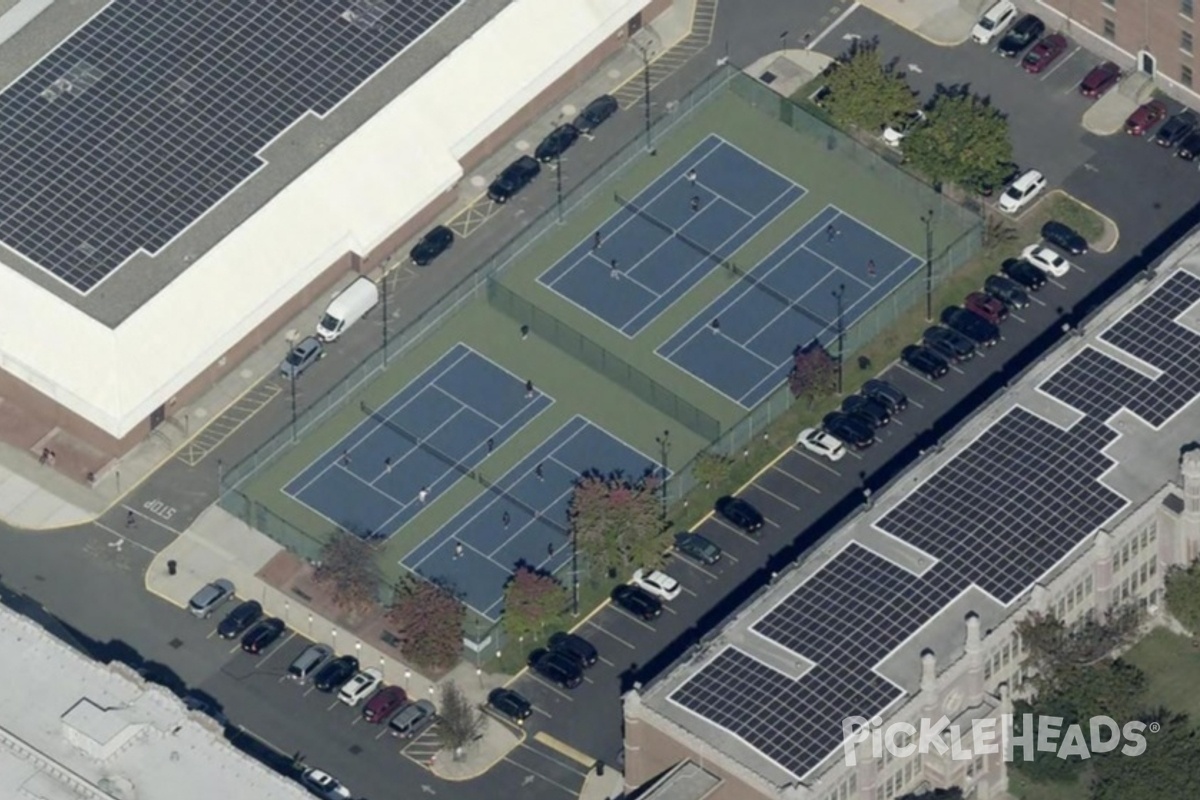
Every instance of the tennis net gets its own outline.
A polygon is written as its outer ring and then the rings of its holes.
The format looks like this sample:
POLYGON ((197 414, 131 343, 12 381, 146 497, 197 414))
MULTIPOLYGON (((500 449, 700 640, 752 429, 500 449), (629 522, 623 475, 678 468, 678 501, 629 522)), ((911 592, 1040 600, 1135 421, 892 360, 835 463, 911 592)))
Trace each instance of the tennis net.
POLYGON ((722 265, 734 276, 738 279, 747 282, 753 287, 765 293, 786 307, 794 310, 805 316, 822 327, 822 333, 826 329, 833 328, 832 324, 801 305, 798 299, 791 299, 746 271, 742 269, 732 262, 726 262, 722 265))
POLYGON ((726 265, 726 260, 711 249, 705 247, 679 230, 668 225, 651 214, 643 208, 622 197, 619 193, 614 193, 614 198, 618 204, 635 215, 647 221, 668 235, 678 239, 701 255, 720 265, 726 265))
POLYGON ((394 432, 411 443, 424 452, 428 453, 461 475, 474 481, 496 497, 501 498, 526 512, 533 519, 541 520, 562 532, 565 536, 570 534, 567 529, 534 509, 524 502, 508 493, 484 477, 478 470, 471 468, 441 451, 426 440, 411 433, 402 427, 393 419, 372 408, 364 401, 360 401, 360 410, 370 419, 394 432))

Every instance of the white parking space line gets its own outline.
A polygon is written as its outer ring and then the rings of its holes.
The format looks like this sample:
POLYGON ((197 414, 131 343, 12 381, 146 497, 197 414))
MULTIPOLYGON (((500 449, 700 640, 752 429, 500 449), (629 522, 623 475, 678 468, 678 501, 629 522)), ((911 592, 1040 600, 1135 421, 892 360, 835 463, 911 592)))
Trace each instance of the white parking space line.
POLYGON ((673 563, 678 563, 703 574, 713 580, 718 580, 718 575, 706 569, 701 565, 685 557, 672 553, 673 563))
POLYGON ((543 678, 535 672, 531 670, 529 674, 535 681, 567 701, 572 701, 571 697, 543 678))
POLYGON ((632 650, 633 649, 637 649, 632 644, 600 625, 594 620, 588 620, 587 624, 591 626, 616 641, 632 650))
MULTIPOLYGON (((1053 65, 1048 71, 1039 76, 1039 80, 1045 81, 1081 50, 1081 46, 1077 46, 1070 53, 1060 59, 1057 64, 1053 65)), ((1072 85, 1071 90, 1075 90, 1078 85, 1078 83, 1072 85)))
POLYGON ((381 725, 382 730, 374 737, 374 740, 377 741, 390 733, 386 724, 381 725))
POLYGON ((778 472, 793 481, 816 493, 820 493, 820 490, 796 476, 786 470, 782 469, 778 464, 771 469, 778 472))
POLYGON ((792 502, 756 483, 751 487, 756 491, 762 492, 764 494, 774 498, 797 511, 801 510, 799 506, 792 502))
POLYGON ((681 591, 693 597, 698 597, 698 595, 695 591, 691 590, 685 586, 680 585, 681 591))
POLYGON ((1010 319, 1018 321, 1024 324, 1026 321, 1024 318, 1014 313, 1010 313, 1010 319))
POLYGON ((159 551, 154 549, 123 534, 101 522, 95 521, 94 525, 114 535, 120 540, 124 541, 145 551, 154 555, 157 555, 159 551))
POLYGON ((527 780, 531 784, 534 780, 539 779, 567 793, 570 797, 574 798, 578 796, 578 792, 562 785, 541 774, 525 765, 521 764, 506 756, 503 760, 524 771, 528 774, 526 779, 521 782, 524 786, 527 780))
POLYGON ((757 546, 759 545, 758 540, 753 537, 748 535, 739 529, 734 527, 717 517, 712 517, 713 521, 728 530, 757 546))
POLYGON ((598 660, 602 663, 608 666, 615 668, 615 663, 610 661, 602 656, 598 656, 598 660))
POLYGON ((339 700, 335 699, 326 709, 327 712, 332 710, 338 706, 345 705, 339 700))
POLYGON ((561 768, 571 772, 580 777, 586 777, 587 773, 579 769, 579 765, 574 762, 563 761, 556 757, 556 753, 539 748, 535 748, 524 742, 521 742, 518 747, 542 758, 552 763, 561 768))
MULTIPOLYGON (((807 461, 828 472, 840 477, 841 474, 822 460, 811 455, 801 448, 793 447, 792 451, 807 461)), ((779 470, 784 472, 789 477, 793 477, 785 471, 779 470)), ((777 465, 774 469, 780 469, 777 465)))
POLYGON ((654 632, 657 630, 652 626, 622 609, 614 606, 609 606, 613 611, 630 620, 650 631, 654 632))
POLYGON ((1036 297, 1031 297, 1031 302, 1035 303, 1044 307, 1048 304, 1046 302, 1036 297))
POLYGON ((920 381, 937 390, 942 392, 946 391, 942 387, 931 381, 924 376, 907 367, 902 365, 901 368, 920 381))

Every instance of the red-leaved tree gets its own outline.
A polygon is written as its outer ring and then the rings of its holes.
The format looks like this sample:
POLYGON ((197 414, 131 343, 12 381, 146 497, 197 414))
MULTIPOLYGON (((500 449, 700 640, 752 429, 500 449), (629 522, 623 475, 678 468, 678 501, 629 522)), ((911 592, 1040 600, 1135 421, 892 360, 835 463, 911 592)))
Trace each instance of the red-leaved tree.
POLYGON ((398 588, 388 616, 389 620, 396 628, 402 653, 415 666, 425 671, 438 672, 452 668, 461 658, 466 608, 460 601, 444 588, 422 580, 412 579, 398 588))
POLYGON ((503 621, 506 633, 511 641, 537 641, 544 633, 547 625, 553 622, 565 612, 569 599, 568 591, 555 577, 527 566, 520 566, 505 585, 505 597, 503 621))
POLYGON ((652 477, 632 480, 619 475, 588 474, 578 481, 572 495, 568 515, 579 552, 586 560, 592 574, 612 577, 629 572, 636 567, 656 566, 665 547, 665 533, 660 516, 661 500, 658 494, 659 481, 652 477))
POLYGON ((795 398, 805 394, 818 395, 827 394, 835 389, 837 372, 836 362, 819 342, 815 340, 808 345, 796 348, 793 354, 793 365, 788 377, 789 388, 795 398))

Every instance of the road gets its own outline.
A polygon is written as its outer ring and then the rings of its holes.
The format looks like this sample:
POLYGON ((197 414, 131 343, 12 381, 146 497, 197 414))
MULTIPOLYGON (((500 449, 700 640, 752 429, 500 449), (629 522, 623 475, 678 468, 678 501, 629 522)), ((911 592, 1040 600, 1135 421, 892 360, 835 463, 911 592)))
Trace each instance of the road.
MULTIPOLYGON (((935 386, 894 365, 887 372, 913 399, 910 410, 882 432, 880 444, 833 467, 790 451, 756 481, 746 494, 764 509, 771 523, 761 538, 748 538, 714 520, 705 522, 701 530, 725 549, 727 558, 711 569, 680 561, 669 568, 685 585, 685 594, 657 621, 646 624, 610 607, 599 610, 580 630, 604 656, 581 688, 567 695, 527 675, 518 682, 541 709, 529 727, 550 733, 591 756, 613 762, 621 748, 620 691, 653 679, 762 587, 772 574, 810 548, 863 502, 864 485, 877 493, 1060 336, 1062 319, 1082 315, 1145 267, 1197 220, 1191 205, 1193 173, 1141 139, 1092 137, 1077 126, 1083 108, 1068 89, 1087 69, 1082 51, 1045 81, 1032 82, 982 48, 937 49, 859 8, 840 23, 838 30, 879 37, 884 52, 922 69, 910 76, 917 87, 930 92, 940 75, 958 75, 1010 113, 1021 163, 1036 163, 1057 183, 1119 221, 1122 236, 1114 253, 1081 258, 1081 269, 1042 291, 1036 304, 1005 325, 1001 344, 935 386)), ((286 754, 296 753, 342 777, 361 797, 390 797, 399 783, 452 799, 506 790, 509 796, 561 798, 578 790, 583 768, 530 740, 479 782, 441 783, 400 751, 399 743, 360 722, 326 697, 280 680, 280 666, 304 644, 299 635, 266 658, 251 659, 212 635, 214 623, 195 620, 144 591, 142 575, 153 554, 189 525, 215 497, 218 463, 233 465, 284 423, 290 405, 276 400, 196 467, 173 460, 129 495, 126 504, 140 515, 136 528, 126 528, 123 508, 94 525, 44 535, 0 530, 0 562, 6 603, 37 616, 47 612, 70 627, 68 634, 96 656, 144 664, 161 680, 198 689, 216 698, 230 718, 286 754)), ((726 53, 742 64, 790 39, 836 19, 829 9, 807 12, 784 0, 723 4, 713 44, 655 91, 658 98, 679 97, 726 53)), ((392 328, 403 326, 507 239, 514 220, 528 219, 553 204, 551 182, 543 182, 453 250, 449 259, 412 279, 392 328)), ((377 343, 381 331, 377 322, 357 326, 304 381, 299 405, 310 403, 377 343)), ((601 164, 615 142, 637 133, 637 114, 614 118, 609 136, 582 152, 577 161, 587 169, 601 164)), ((838 46, 841 37, 829 36, 821 45, 838 46)))

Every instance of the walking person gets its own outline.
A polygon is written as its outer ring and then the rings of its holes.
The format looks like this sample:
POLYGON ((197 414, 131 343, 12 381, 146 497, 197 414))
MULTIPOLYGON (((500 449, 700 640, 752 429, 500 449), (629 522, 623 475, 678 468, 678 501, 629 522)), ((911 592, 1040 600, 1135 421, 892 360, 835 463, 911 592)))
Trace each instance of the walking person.
POLYGON ((464 545, 460 542, 456 542, 455 547, 455 552, 454 559, 456 560, 464 555, 464 545))
POLYGON ((349 467, 351 463, 351 458, 348 450, 342 452, 341 459, 341 465, 344 467, 349 467))
POLYGON ((429 491, 428 488, 423 486, 418 493, 418 500, 422 505, 426 503, 429 495, 429 491))
POLYGON ((876 275, 876 266, 874 260, 868 260, 867 265, 867 276, 870 278, 874 278, 876 275))
POLYGON ((720 331, 720 323, 719 318, 714 318, 710 324, 710 329, 713 334, 718 334, 720 331))
POLYGON ((136 528, 137 524, 136 514, 131 510, 127 511, 126 524, 126 528, 136 528))
POLYGON ((553 542, 549 542, 547 548, 548 556, 552 558, 555 552, 555 548, 553 542))
POLYGON ((502 523, 504 528, 507 529, 511 521, 510 513, 506 509, 502 515, 502 523))
POLYGON ((610 276, 611 278, 619 280, 621 276, 617 259, 610 259, 610 276))
POLYGON ((489 437, 486 443, 487 453, 492 453, 494 449, 495 443, 494 437, 489 437))
POLYGON ((592 251, 598 251, 602 244, 602 232, 598 230, 594 233, 592 245, 592 251))
POLYGON ((525 390, 525 395, 526 399, 532 399, 534 396, 534 385, 531 379, 526 381, 525 390))
POLYGON ((539 463, 535 469, 535 474, 539 481, 544 481, 543 464, 539 463))
POLYGON ((393 465, 392 458, 389 456, 384 459, 385 472, 390 474, 393 465))
POLYGON ((694 188, 697 182, 698 178, 697 171, 693 168, 687 173, 686 177, 690 185, 694 188))
POLYGON ((694 213, 699 211, 701 202, 699 195, 693 195, 690 201, 690 207, 692 212, 694 213))
POLYGON ((827 241, 831 243, 836 236, 838 232, 834 225, 832 224, 827 226, 826 231, 827 241))

